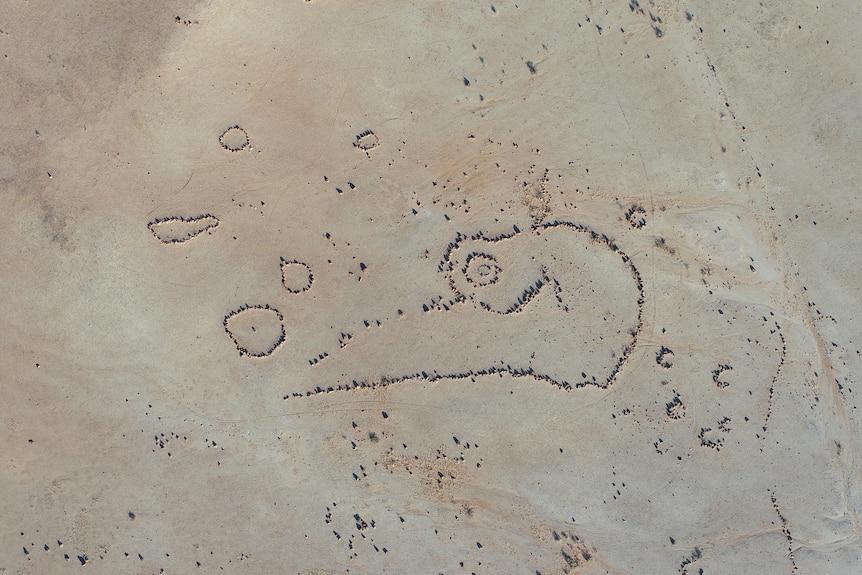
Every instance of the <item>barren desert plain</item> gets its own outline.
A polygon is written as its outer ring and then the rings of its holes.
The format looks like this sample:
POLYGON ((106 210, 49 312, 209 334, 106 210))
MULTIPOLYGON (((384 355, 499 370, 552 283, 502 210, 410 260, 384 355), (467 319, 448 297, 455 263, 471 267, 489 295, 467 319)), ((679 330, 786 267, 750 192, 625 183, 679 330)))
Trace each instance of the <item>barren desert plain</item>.
POLYGON ((862 160, 862 6, 857 1, 551 0, 297 0, 221 1, 0 0, 0 574, 202 574, 849 575, 862 573, 862 160))

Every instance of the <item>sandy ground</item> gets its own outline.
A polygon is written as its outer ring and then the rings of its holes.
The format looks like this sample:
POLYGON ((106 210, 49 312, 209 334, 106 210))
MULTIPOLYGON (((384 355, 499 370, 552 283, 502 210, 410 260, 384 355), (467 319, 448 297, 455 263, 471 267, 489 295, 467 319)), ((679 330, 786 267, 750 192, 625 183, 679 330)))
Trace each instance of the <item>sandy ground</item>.
POLYGON ((0 1, 0 198, 1 355, 0 573, 160 573, 731 574, 862 573, 859 381, 862 241, 859 7, 857 3, 664 1, 482 2, 298 0, 129 2, 0 1))

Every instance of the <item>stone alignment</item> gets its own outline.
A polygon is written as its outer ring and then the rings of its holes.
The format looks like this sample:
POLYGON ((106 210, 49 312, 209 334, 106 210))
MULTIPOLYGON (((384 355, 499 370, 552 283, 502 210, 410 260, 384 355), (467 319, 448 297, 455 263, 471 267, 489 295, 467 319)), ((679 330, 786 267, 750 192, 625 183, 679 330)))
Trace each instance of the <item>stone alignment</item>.
POLYGON ((250 141, 247 133, 244 129, 237 125, 233 125, 222 132, 219 138, 219 143, 224 150, 231 152, 239 152, 246 149, 250 146, 250 141))
POLYGON ((214 215, 208 213, 192 217, 172 216, 155 219, 148 223, 147 227, 159 241, 165 244, 176 244, 183 243, 218 226, 220 222, 214 215))
MULTIPOLYGON (((409 371, 347 380, 338 375, 349 376, 349 367, 336 372, 327 384, 283 394, 284 400, 332 392, 377 389, 408 381, 475 380, 481 376, 508 374, 516 378, 527 377, 568 391, 590 385, 606 388, 612 384, 634 349, 643 323, 641 315, 645 299, 642 279, 631 259, 613 240, 583 225, 567 221, 556 220, 534 226, 523 232, 515 227, 511 233, 495 236, 458 234, 448 246, 437 268, 447 279, 454 296, 448 305, 431 306, 442 314, 469 314, 472 307, 500 318, 487 325, 499 324, 504 337, 509 339, 521 337, 506 331, 508 325, 521 325, 581 342, 583 353, 557 359, 555 365, 535 366, 523 359, 505 358, 490 365, 477 358, 475 368, 453 370, 443 367, 452 362, 442 350, 438 369, 409 371), (610 293, 602 282, 620 286, 617 291, 610 293), (587 359, 598 349, 601 360, 587 359), (593 334, 595 328, 606 330, 604 334, 593 334), (619 297, 630 297, 632 301, 621 301, 619 297), (575 365, 586 360, 590 366, 575 365), (581 250, 573 254, 573 245, 581 250), (514 320, 525 313, 524 319, 514 320), (592 271, 589 265, 599 266, 592 271)), ((434 325, 436 314, 420 314, 412 329, 421 333, 421 325, 434 325)), ((461 363, 470 363, 472 354, 453 348, 461 363)), ((468 334, 468 339, 480 342, 486 335, 476 323, 477 334, 468 334)), ((371 367, 353 365, 354 372, 371 371, 371 367)), ((541 340, 524 333, 527 338, 541 345, 541 340)), ((342 352, 328 358, 337 359, 342 352)), ((394 338, 400 342, 406 335, 394 338)))
POLYGON ((312 286, 314 279, 310 266, 297 260, 287 260, 282 257, 280 259, 282 283, 287 291, 294 294, 298 294, 309 290, 312 286))
POLYGON ((371 130, 366 130, 356 135, 353 145, 354 147, 364 152, 370 157, 370 151, 380 146, 380 141, 378 136, 371 130))
POLYGON ((257 358, 270 356, 285 341, 286 335, 283 323, 284 319, 282 314, 267 304, 257 305, 245 305, 231 312, 224 317, 223 323, 225 331, 235 344, 241 356, 257 358))
MULTIPOLYGON (((563 274, 555 274, 549 270, 555 266, 553 262, 537 264, 531 255, 530 262, 522 261, 521 267, 532 266, 534 279, 521 289, 507 290, 505 299, 487 298, 474 288, 493 285, 490 281, 484 286, 480 286, 468 278, 466 266, 459 269, 455 253, 465 244, 483 243, 495 247, 522 234, 516 226, 512 233, 489 237, 481 233, 470 236, 460 235, 450 244, 439 267, 449 278, 450 287, 460 300, 470 300, 484 309, 500 314, 519 313, 534 299, 545 286, 550 286, 561 310, 565 313, 571 311, 570 294, 565 294, 563 274), (460 280, 459 275, 466 279, 466 287, 460 280)), ((584 225, 562 220, 556 220, 532 226, 531 231, 523 234, 540 235, 544 232, 555 230, 570 230, 587 235, 591 244, 609 249, 625 263, 638 290, 636 326, 630 331, 631 338, 617 362, 605 380, 600 382, 590 380, 574 387, 591 384, 606 387, 611 384, 637 343, 637 336, 643 324, 642 313, 645 296, 641 275, 629 257, 607 235, 598 233, 584 225)))
POLYGON ((462 272, 470 284, 478 287, 482 287, 496 283, 499 279, 499 274, 502 270, 496 263, 496 259, 494 256, 477 252, 472 252, 466 259, 465 265, 462 272))

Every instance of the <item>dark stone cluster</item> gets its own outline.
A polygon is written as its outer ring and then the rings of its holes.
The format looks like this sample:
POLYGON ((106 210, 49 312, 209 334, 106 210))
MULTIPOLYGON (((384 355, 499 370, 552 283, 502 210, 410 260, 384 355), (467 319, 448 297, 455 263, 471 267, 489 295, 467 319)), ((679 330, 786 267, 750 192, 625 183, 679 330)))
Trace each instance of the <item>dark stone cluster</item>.
POLYGON ((685 407, 679 395, 675 395, 671 401, 666 403, 666 414, 669 418, 674 419, 680 419, 685 416, 685 407))
POLYGON ((625 217, 633 229, 641 229, 647 224, 645 217, 647 213, 645 209, 638 204, 634 204, 629 207, 625 214, 625 217))
POLYGON ((661 346, 659 350, 656 355, 656 363, 660 366, 666 369, 670 369, 673 365, 673 363, 666 359, 668 355, 671 356, 675 355, 673 351, 665 346, 661 346))
POLYGON ((353 337, 351 333, 341 332, 338 342, 339 342, 339 347, 342 349, 347 346, 347 345, 352 338, 353 337))
POLYGON ((729 387, 730 385, 728 382, 720 380, 721 372, 728 371, 733 369, 731 365, 727 364, 720 364, 716 369, 712 371, 712 379, 715 385, 719 388, 723 389, 729 387))
POLYGON ((701 446, 711 448, 720 451, 724 441, 721 437, 714 439, 706 436, 706 434, 712 431, 712 428, 708 428, 701 427, 698 436, 701 446))

